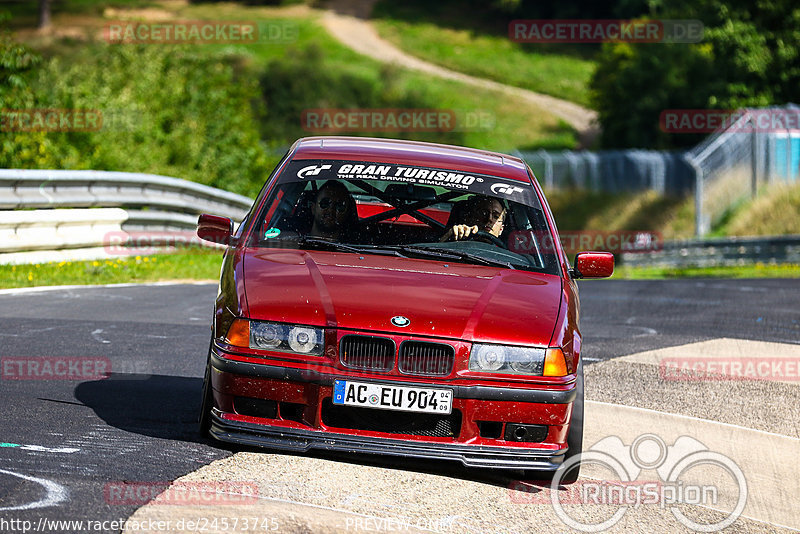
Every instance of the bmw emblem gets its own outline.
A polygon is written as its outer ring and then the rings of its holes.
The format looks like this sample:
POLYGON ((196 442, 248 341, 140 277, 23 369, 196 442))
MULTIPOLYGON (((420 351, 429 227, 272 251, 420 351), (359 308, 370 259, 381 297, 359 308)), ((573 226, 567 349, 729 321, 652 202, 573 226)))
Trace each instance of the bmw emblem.
POLYGON ((396 316, 391 318, 391 322, 394 326, 401 327, 405 327, 409 325, 410 324, 410 320, 406 317, 402 316, 396 316))

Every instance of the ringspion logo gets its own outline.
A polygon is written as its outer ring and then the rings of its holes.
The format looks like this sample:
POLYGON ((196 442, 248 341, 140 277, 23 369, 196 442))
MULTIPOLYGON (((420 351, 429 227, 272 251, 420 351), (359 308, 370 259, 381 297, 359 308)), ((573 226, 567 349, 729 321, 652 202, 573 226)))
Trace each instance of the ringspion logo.
POLYGON ((656 434, 641 434, 628 446, 617 436, 606 437, 579 454, 565 461, 547 485, 516 481, 509 484, 508 495, 512 503, 524 505, 531 504, 551 505, 561 521, 573 529, 583 532, 600 532, 615 526, 632 507, 651 506, 669 510, 677 521, 687 528, 699 532, 717 532, 733 524, 743 512, 748 497, 748 484, 742 469, 729 457, 711 450, 698 440, 689 436, 679 436, 671 446, 656 434), (562 477, 580 463, 582 472, 590 469, 604 473, 602 477, 581 478, 566 490, 562 489, 562 477), (719 514, 708 518, 696 518, 684 514, 685 505, 708 507, 718 510, 719 514), (653 471, 656 477, 641 475, 653 471), (592 505, 598 506, 594 511, 586 507, 592 505))

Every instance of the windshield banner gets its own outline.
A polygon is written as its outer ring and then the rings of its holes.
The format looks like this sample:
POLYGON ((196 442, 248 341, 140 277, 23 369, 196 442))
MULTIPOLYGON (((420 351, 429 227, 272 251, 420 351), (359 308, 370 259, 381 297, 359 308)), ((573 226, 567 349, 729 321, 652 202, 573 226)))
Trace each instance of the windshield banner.
POLYGON ((314 180, 346 180, 351 182, 364 181, 402 182, 427 186, 434 186, 495 197, 538 207, 538 202, 532 186, 528 183, 485 175, 465 173, 457 170, 439 169, 395 164, 329 160, 297 160, 288 164, 280 178, 280 183, 309 181, 314 180))

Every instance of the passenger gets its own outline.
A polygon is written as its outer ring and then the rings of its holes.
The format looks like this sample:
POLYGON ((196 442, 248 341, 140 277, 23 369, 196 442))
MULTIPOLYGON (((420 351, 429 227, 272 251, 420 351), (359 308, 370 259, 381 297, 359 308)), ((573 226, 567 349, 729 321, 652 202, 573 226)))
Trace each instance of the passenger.
MULTIPOLYGON (((506 209, 498 199, 484 196, 475 196, 466 201, 466 210, 462 216, 462 221, 455 224, 451 221, 447 222, 452 225, 442 237, 439 242, 453 240, 462 240, 474 235, 480 231, 486 232, 494 237, 499 238, 503 231, 506 214, 506 209)), ((457 218, 460 214, 454 214, 457 218)))
POLYGON ((350 193, 342 182, 328 180, 318 190, 315 201, 311 203, 311 210, 313 217, 312 227, 307 235, 340 241, 353 231, 357 217, 355 210, 355 202, 350 193))

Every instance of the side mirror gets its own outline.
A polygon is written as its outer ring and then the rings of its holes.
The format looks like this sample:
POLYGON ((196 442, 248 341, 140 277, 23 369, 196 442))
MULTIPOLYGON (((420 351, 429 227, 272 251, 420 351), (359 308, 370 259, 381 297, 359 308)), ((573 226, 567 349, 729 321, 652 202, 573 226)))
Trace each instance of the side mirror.
POLYGON ((573 275, 574 278, 604 278, 612 275, 614 268, 614 257, 612 253, 608 252, 581 252, 576 255, 574 264, 573 275))
POLYGON ((226 245, 231 245, 233 233, 233 222, 230 218, 206 214, 203 214, 198 217, 197 231, 198 238, 211 242, 226 245))

